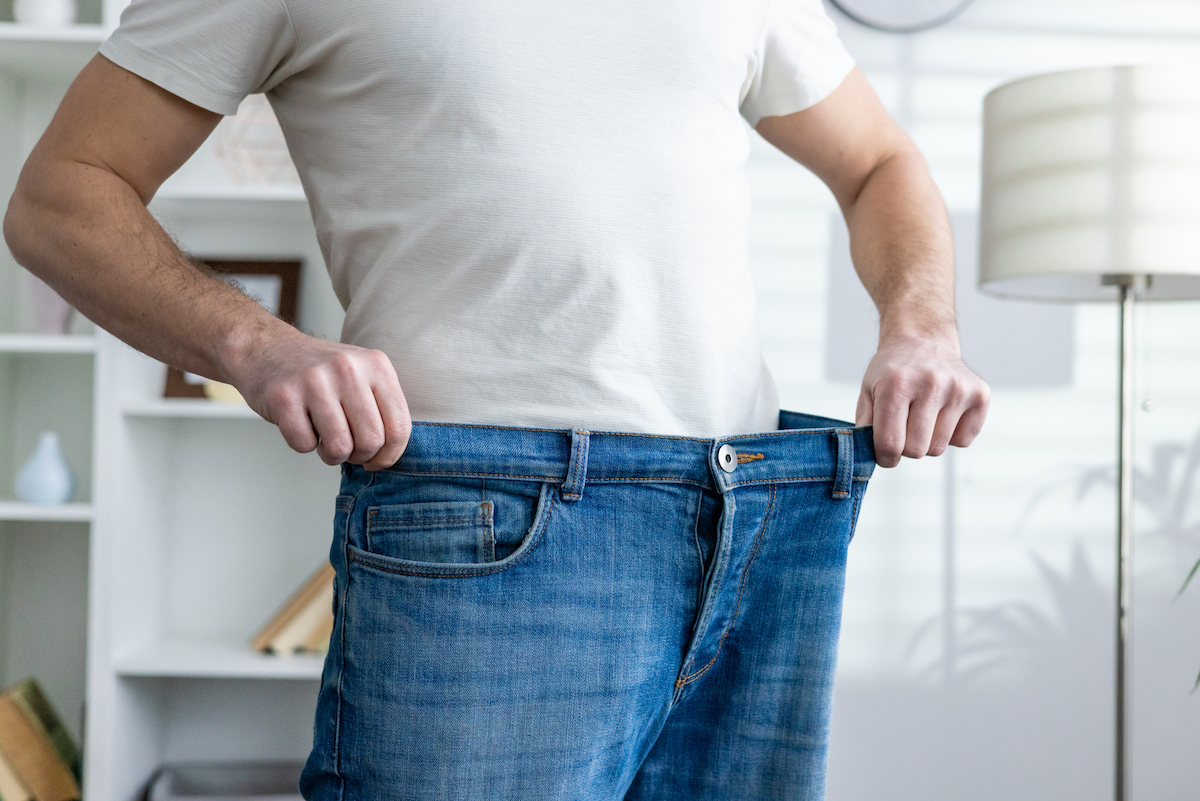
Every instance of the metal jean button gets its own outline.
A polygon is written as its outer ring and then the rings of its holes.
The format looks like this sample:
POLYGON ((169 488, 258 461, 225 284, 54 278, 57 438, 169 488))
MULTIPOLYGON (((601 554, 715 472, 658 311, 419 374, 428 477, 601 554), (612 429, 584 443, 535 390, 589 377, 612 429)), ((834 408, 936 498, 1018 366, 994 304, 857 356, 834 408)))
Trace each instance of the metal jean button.
POLYGON ((717 456, 718 463, 722 470, 728 473, 732 473, 738 467, 738 459, 736 450, 730 444, 724 444, 719 448, 717 456))

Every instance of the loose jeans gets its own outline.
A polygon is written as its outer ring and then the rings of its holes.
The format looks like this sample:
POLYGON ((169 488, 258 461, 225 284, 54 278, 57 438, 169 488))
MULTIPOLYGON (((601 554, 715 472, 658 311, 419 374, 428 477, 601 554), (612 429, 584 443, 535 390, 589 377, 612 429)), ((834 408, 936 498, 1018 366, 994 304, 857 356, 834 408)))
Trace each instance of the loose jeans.
POLYGON ((866 482, 874 467, 871 430, 783 411, 779 431, 717 439, 417 423, 402 459, 394 468, 374 473, 347 464, 337 506, 331 559, 336 571, 335 624, 319 696, 314 747, 300 784, 310 801, 589 801, 593 799, 782 799, 804 801, 822 799, 830 709, 847 550, 866 482))

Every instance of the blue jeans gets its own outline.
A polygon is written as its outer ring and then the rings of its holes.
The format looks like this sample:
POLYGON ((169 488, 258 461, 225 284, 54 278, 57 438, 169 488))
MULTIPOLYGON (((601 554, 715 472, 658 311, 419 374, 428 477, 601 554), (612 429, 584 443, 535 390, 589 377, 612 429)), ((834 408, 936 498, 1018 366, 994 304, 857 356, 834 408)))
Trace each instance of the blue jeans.
POLYGON ((347 464, 337 505, 331 561, 336 570, 335 625, 319 696, 314 747, 300 784, 309 801, 516 801, 616 799, 822 799, 831 701, 847 549, 873 462, 871 430, 783 411, 778 432, 713 439, 418 423, 398 465, 375 474, 347 464))

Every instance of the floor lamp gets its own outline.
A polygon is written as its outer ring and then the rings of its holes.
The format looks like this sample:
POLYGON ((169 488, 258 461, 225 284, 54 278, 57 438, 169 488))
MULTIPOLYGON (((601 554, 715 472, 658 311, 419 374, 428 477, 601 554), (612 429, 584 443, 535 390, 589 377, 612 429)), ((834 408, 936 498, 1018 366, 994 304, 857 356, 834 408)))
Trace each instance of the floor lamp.
POLYGON ((1127 672, 1130 613, 1130 551, 1132 500, 1133 312, 1135 301, 1200 299, 1200 68, 1123 66, 1074 70, 1025 78, 994 89, 985 100, 979 276, 980 289, 997 296, 1050 301, 1117 301, 1120 311, 1119 360, 1114 799, 1130 799, 1127 672))

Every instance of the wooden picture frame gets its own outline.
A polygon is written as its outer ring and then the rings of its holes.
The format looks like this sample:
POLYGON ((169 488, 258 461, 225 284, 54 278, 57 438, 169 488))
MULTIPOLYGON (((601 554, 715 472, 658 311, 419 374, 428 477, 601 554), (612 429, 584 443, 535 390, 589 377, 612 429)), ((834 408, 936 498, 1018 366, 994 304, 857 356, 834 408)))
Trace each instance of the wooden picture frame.
MULTIPOLYGON (((229 281, 285 322, 294 326, 298 310, 301 260, 238 260, 202 258, 197 260, 216 275, 229 281)), ((174 367, 168 367, 163 396, 167 398, 205 398, 204 383, 189 379, 189 375, 174 367)))

